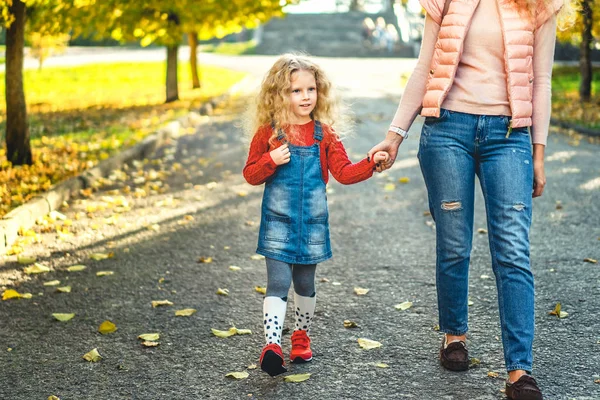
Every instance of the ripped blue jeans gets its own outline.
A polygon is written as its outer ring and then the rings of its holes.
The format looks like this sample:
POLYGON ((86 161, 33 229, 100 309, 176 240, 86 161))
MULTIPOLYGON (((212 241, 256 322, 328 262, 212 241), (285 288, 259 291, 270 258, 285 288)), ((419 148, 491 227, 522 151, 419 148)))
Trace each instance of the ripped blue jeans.
POLYGON ((496 280, 505 363, 508 371, 520 369, 531 371, 534 330, 534 284, 530 266, 530 252, 529 235, 532 213, 533 164, 531 142, 528 128, 514 128, 507 138, 509 117, 466 114, 442 109, 439 118, 427 118, 422 130, 418 156, 428 192, 429 206, 436 225, 436 276, 440 331, 459 336, 468 331, 468 276, 473 234, 475 175, 479 178, 485 202, 492 267, 496 280))

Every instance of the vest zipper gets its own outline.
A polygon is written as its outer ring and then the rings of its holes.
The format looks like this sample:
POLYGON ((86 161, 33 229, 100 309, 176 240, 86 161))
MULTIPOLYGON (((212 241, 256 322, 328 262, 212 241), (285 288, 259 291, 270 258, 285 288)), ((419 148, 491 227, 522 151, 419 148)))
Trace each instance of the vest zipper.
POLYGON ((506 138, 510 138, 509 137, 512 132, 512 120, 513 119, 509 120, 509 124, 508 129, 506 136, 506 138))
MULTIPOLYGON (((508 64, 507 43, 504 20, 503 18, 502 9, 498 1, 496 1, 496 6, 498 11, 503 40, 504 50, 504 59, 505 71, 507 75, 507 96, 509 103, 509 107, 511 111, 511 115, 513 112, 512 101, 510 87, 511 85, 510 72, 508 64)), ((512 132, 512 115, 509 121, 509 125, 507 133, 505 138, 508 138, 512 132)))

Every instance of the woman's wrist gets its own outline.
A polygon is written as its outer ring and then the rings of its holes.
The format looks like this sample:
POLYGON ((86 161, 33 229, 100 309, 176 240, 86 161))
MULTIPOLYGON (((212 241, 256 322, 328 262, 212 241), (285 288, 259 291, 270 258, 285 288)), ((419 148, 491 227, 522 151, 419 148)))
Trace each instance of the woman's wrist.
POLYGON ((544 163, 545 149, 546 146, 542 144, 533 144, 533 159, 534 163, 540 163, 538 162, 544 163))

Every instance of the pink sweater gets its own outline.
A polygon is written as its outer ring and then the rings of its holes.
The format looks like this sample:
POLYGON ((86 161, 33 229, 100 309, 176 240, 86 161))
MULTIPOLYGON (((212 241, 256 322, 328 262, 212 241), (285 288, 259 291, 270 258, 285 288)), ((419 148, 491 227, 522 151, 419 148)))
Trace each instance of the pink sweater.
MULTIPOLYGON (((496 0, 480 0, 464 43, 464 48, 454 81, 442 107, 454 111, 483 115, 511 115, 507 91, 503 40, 496 0)), ((556 33, 556 17, 554 16, 535 31, 533 62, 534 77, 533 92, 533 110, 531 130, 534 143, 546 144, 551 111, 551 79, 556 33)), ((433 53, 440 26, 428 15, 426 18, 419 60, 408 82, 392 124, 408 130, 421 109, 433 53)))

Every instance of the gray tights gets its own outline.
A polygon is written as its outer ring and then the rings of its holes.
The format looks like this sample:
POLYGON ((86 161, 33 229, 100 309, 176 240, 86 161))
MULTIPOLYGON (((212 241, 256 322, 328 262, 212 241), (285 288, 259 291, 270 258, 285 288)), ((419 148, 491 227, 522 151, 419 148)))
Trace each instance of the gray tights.
POLYGON ((268 258, 266 258, 267 274, 267 289, 266 296, 272 296, 279 297, 287 301, 288 292, 292 282, 294 283, 294 290, 299 296, 311 297, 315 297, 315 280, 316 264, 292 264, 268 258))

